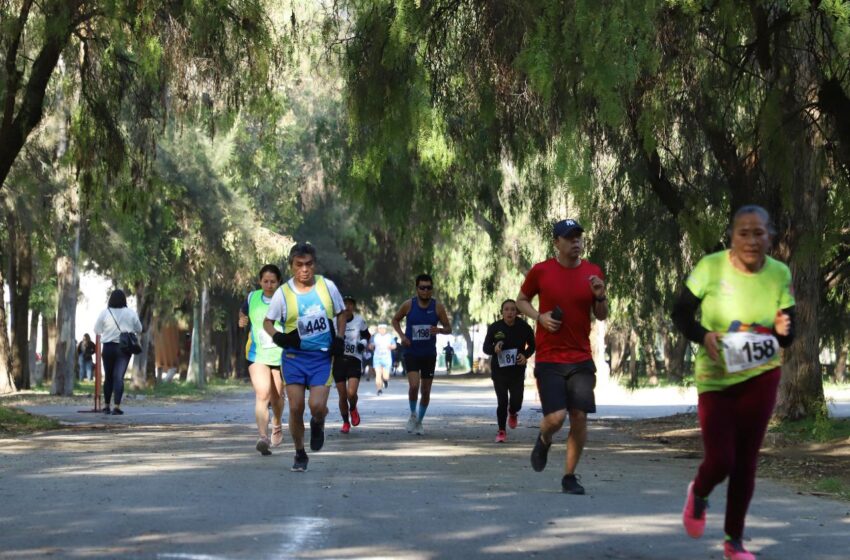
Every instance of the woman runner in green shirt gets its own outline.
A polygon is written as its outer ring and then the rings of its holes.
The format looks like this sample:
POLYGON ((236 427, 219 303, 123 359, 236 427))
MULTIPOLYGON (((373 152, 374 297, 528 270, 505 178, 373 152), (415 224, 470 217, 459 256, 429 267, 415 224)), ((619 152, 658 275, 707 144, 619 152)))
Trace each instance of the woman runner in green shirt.
POLYGON ((701 259, 690 275, 674 307, 673 321, 689 340, 701 344, 695 361, 695 376, 699 395, 698 413, 704 448, 704 459, 688 489, 683 515, 683 523, 689 536, 697 538, 704 533, 708 495, 725 478, 729 477, 725 523, 724 558, 732 560, 754 560, 755 556, 745 550, 742 539, 746 514, 754 490, 758 453, 775 404, 780 375, 781 349, 791 345, 794 310, 790 271, 786 265, 766 255, 774 233, 767 213, 762 207, 751 205, 740 208, 734 216, 731 231, 731 249, 711 254, 701 259), (698 323, 695 315, 699 309, 701 317, 698 323))

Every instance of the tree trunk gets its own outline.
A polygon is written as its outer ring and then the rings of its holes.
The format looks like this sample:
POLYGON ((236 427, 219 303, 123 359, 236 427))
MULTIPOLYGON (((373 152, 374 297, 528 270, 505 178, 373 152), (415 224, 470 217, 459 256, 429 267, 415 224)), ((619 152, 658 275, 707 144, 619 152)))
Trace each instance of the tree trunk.
POLYGON ((637 351, 639 341, 636 333, 632 330, 629 335, 628 342, 629 366, 628 365, 629 382, 629 386, 635 389, 638 385, 637 351))
POLYGON ((143 328, 139 341, 143 351, 134 357, 131 371, 133 387, 142 388, 147 387, 148 363, 151 349, 154 344, 152 324, 153 320, 154 295, 154 290, 150 287, 146 287, 141 283, 137 283, 135 287, 135 293, 139 318, 143 328))
POLYGON ((608 347, 610 350, 611 360, 610 373, 612 377, 620 377, 625 373, 624 368, 625 361, 628 357, 628 333, 620 328, 608 329, 608 347))
POLYGON ((37 310, 32 310, 30 316, 28 350, 28 366, 30 373, 30 382, 31 386, 37 386, 43 381, 44 375, 40 364, 37 363, 36 356, 38 352, 39 319, 40 314, 37 310))
POLYGON ((45 365, 51 377, 55 375, 56 353, 58 337, 58 329, 55 317, 48 317, 45 321, 47 325, 47 348, 46 359, 44 357, 45 365))
POLYGON ((597 385, 609 385, 611 380, 611 373, 609 365, 606 359, 606 341, 607 321, 594 320, 592 324, 590 336, 592 353, 596 369, 597 385))
POLYGON ((834 381, 837 383, 844 383, 846 379, 846 370, 848 354, 848 345, 847 341, 843 341, 838 347, 834 375, 834 381))
POLYGON ((207 288, 205 282, 201 291, 199 301, 194 305, 193 312, 193 322, 189 369, 187 377, 187 381, 194 384, 199 387, 204 387, 206 379, 206 366, 204 337, 205 329, 205 313, 207 294, 207 288))
POLYGON ((5 302, 5 281, 3 267, 3 261, 2 248, 0 245, 0 395, 13 393, 18 391, 13 378, 11 364, 11 355, 8 334, 7 318, 5 302))
MULTIPOLYGON (((467 346, 467 356, 469 363, 470 371, 475 372, 475 350, 473 341, 470 335, 469 320, 465 311, 467 302, 462 302, 453 317, 457 319, 458 328, 467 346)), ((486 330, 481 335, 483 340, 486 330)), ((465 366, 460 370, 465 372, 465 366)), ((438 349, 438 353, 443 350, 438 349)))
POLYGON ((44 382, 46 383, 52 380, 51 360, 49 358, 49 324, 54 321, 43 316, 43 320, 41 322, 41 345, 40 349, 41 355, 41 365, 44 376, 44 382))
POLYGON ((80 245, 80 234, 79 221, 77 218, 73 231, 74 240, 69 254, 58 257, 56 265, 58 282, 58 302, 56 322, 58 336, 56 346, 56 357, 51 394, 69 396, 73 394, 74 382, 74 373, 76 358, 76 317, 77 297, 79 286, 78 262, 80 245))
POLYGON ((16 386, 22 389, 30 389, 28 330, 29 308, 29 303, 32 286, 32 250, 30 236, 22 227, 13 211, 8 214, 9 232, 9 244, 11 249, 9 281, 12 319, 11 340, 12 353, 11 364, 16 386))
POLYGON ((658 385, 659 380, 655 349, 653 341, 654 336, 652 332, 649 332, 643 340, 642 349, 645 356, 646 370, 649 385, 654 386, 658 385))
POLYGON ((685 359, 689 343, 685 337, 672 331, 668 331, 665 337, 664 346, 664 360, 666 373, 668 380, 674 383, 680 383, 685 375, 685 359))

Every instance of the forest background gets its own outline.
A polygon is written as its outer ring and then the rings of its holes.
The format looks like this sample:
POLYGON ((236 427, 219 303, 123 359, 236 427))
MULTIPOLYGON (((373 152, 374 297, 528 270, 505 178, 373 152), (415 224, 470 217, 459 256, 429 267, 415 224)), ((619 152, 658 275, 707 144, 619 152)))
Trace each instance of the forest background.
POLYGON ((529 266, 551 254, 551 222, 567 216, 578 218, 587 230, 588 258, 605 268, 612 311, 603 335, 612 374, 635 386, 642 378, 682 383, 690 372, 690 345, 671 327, 669 308, 687 273, 702 255, 726 247, 730 216, 741 204, 756 203, 769 209, 778 229, 772 254, 791 266, 797 303, 797 339, 786 355, 778 416, 793 419, 823 413, 823 381, 844 382, 850 329, 850 4, 841 1, 557 0, 239 0, 179 1, 0 0, 0 286, 10 306, 0 306, 0 394, 30 387, 37 352, 53 394, 74 392, 75 316, 81 273, 94 270, 135 297, 145 331, 133 374, 137 384, 156 383, 154 335, 168 325, 191 333, 193 361, 181 373, 188 382, 239 375, 245 333, 236 327, 236 312, 263 262, 282 262, 294 239, 317 246, 321 270, 359 300, 370 318, 386 319, 392 307, 409 295, 416 272, 430 271, 460 333, 497 317, 500 300, 515 296, 529 266))

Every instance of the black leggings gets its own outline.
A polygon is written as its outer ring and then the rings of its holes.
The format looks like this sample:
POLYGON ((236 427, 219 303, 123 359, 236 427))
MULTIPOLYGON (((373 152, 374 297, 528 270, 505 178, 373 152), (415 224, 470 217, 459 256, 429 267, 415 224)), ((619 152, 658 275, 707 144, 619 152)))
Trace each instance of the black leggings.
POLYGON ((120 406, 124 390, 124 376, 128 367, 131 356, 123 352, 117 342, 103 343, 102 354, 104 366, 104 401, 106 406, 109 406, 114 392, 116 406, 120 406))
POLYGON ((512 414, 516 414, 521 410, 524 393, 524 376, 513 374, 506 375, 494 374, 492 378, 497 397, 497 418, 499 430, 505 430, 508 413, 512 414))

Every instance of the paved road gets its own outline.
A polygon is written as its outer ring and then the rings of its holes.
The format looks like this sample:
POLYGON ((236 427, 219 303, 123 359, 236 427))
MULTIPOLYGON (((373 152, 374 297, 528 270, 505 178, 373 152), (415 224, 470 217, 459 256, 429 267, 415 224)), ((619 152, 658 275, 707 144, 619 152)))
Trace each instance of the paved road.
MULTIPOLYGON (((334 397, 326 447, 311 455, 308 473, 290 473, 292 454, 290 439, 272 457, 260 457, 253 449, 250 394, 203 403, 168 405, 130 403, 123 418, 78 414, 65 407, 38 407, 38 411, 91 426, 0 441, 0 558, 132 558, 212 560, 238 558, 534 558, 627 559, 721 558, 723 489, 713 496, 706 536, 697 542, 683 536, 678 513, 687 483, 698 462, 698 457, 672 455, 661 448, 630 440, 601 420, 592 422, 589 445, 581 466, 587 496, 566 496, 559 492, 563 445, 552 452, 548 470, 534 474, 527 461, 539 417, 532 393, 508 444, 494 445, 493 397, 485 382, 437 380, 425 436, 409 436, 402 428, 406 415, 406 391, 395 379, 384 397, 375 397, 367 387, 361 405, 363 424, 346 436, 339 433, 334 397)), ((771 481, 760 481, 747 528, 760 560, 793 558, 846 559, 850 541, 850 504, 802 495, 771 481)), ((614 397, 601 416, 635 415, 642 403, 617 404, 614 397)), ((685 402, 650 409, 649 415, 664 414, 685 402)))

